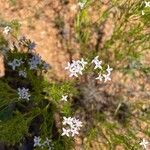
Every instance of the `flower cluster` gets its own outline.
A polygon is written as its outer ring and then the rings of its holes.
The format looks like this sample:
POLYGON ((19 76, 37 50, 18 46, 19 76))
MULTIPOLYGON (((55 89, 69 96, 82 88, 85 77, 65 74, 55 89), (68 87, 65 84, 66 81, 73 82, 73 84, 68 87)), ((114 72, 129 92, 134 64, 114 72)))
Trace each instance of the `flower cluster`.
POLYGON ((18 91, 19 99, 24 99, 29 101, 29 99, 31 95, 27 92, 30 90, 23 87, 22 89, 20 88, 18 88, 18 91))
MULTIPOLYGON (((29 66, 31 70, 33 69, 37 69, 38 65, 42 64, 43 65, 42 69, 46 70, 49 69, 49 64, 45 63, 47 62, 42 61, 41 57, 40 56, 35 54, 36 55, 33 55, 28 64, 29 64, 29 66)), ((18 88, 18 92, 19 98, 20 99, 28 100, 29 101, 30 94, 28 93, 29 89, 25 89, 24 86, 21 90, 21 88, 18 88)), ((17 67, 19 67, 24 63, 25 63, 26 60, 22 61, 22 59, 16 59, 16 57, 13 61, 9 62, 8 63, 9 67, 10 65, 12 69, 13 70, 15 71, 17 67)), ((18 74, 21 78, 22 77, 26 78, 27 76, 26 68, 22 70, 19 70, 18 74)))
POLYGON ((78 74, 82 75, 83 73, 81 72, 85 69, 85 65, 87 64, 86 60, 85 62, 83 58, 80 60, 76 60, 78 61, 73 60, 72 63, 69 63, 68 61, 68 66, 64 68, 67 70, 69 70, 70 74, 70 78, 71 77, 73 76, 78 77, 78 74))
POLYGON ((38 136, 39 137, 35 136, 34 139, 34 147, 41 147, 43 149, 44 148, 48 148, 48 150, 52 150, 53 145, 51 140, 46 137, 46 140, 42 142, 42 139, 38 136))
POLYGON ((62 130, 63 130, 62 135, 63 137, 65 135, 69 137, 72 136, 70 137, 74 137, 74 136, 79 134, 79 132, 78 132, 82 126, 82 122, 81 121, 80 122, 78 118, 77 120, 74 116, 73 118, 70 117, 66 118, 68 117, 63 117, 63 123, 62 121, 63 124, 66 128, 63 127, 62 130))
POLYGON ((32 70, 38 69, 39 66, 42 65, 42 69, 44 70, 48 70, 50 67, 50 65, 41 59, 41 58, 38 54, 34 54, 28 63, 31 71, 32 70))
MULTIPOLYGON (((99 57, 100 56, 96 56, 91 62, 93 65, 94 63, 94 70, 99 69, 101 70, 98 75, 99 76, 95 78, 96 80, 103 81, 104 78, 104 82, 110 81, 111 80, 110 76, 113 69, 108 65, 107 66, 105 73, 103 73, 104 71, 104 67, 102 67, 102 61, 98 59, 99 57)), ((68 70, 69 70, 70 74, 70 78, 71 77, 73 76, 78 77, 78 74, 82 75, 84 73, 82 73, 85 68, 85 65, 89 63, 85 61, 84 61, 83 57, 81 60, 76 60, 78 61, 73 60, 72 63, 69 63, 68 61, 68 66, 64 68, 68 70)))
POLYGON ((96 56, 92 61, 92 62, 95 66, 94 69, 100 69, 101 71, 99 73, 98 77, 96 77, 96 80, 103 81, 103 77, 104 78, 104 82, 110 81, 112 79, 110 78, 111 72, 113 69, 109 67, 111 66, 107 65, 107 68, 104 75, 104 73, 102 73, 103 69, 102 65, 102 61, 98 59, 99 57, 100 56, 96 56))
POLYGON ((106 74, 102 74, 100 71, 99 76, 95 79, 98 80, 102 81, 104 77, 104 82, 110 81, 112 79, 110 78, 111 72, 113 69, 109 67, 111 66, 107 65, 106 74))
MULTIPOLYGON (((13 71, 18 71, 18 75, 21 77, 27 78, 27 70, 31 70, 38 69, 46 70, 47 71, 50 67, 50 65, 44 61, 43 61, 39 55, 32 51, 29 51, 34 49, 36 44, 35 43, 30 41, 31 40, 26 39, 26 36, 25 38, 24 36, 19 39, 19 45, 22 46, 26 46, 28 49, 28 53, 26 58, 24 60, 23 56, 22 58, 15 58, 11 61, 8 62, 8 66, 10 66, 13 71)), ((22 88, 18 88, 18 92, 19 98, 20 99, 29 101, 29 99, 31 95, 29 93, 29 89, 27 89, 23 87, 22 88)), ((9 31, 10 29, 9 27, 5 27, 4 32, 9 31)))

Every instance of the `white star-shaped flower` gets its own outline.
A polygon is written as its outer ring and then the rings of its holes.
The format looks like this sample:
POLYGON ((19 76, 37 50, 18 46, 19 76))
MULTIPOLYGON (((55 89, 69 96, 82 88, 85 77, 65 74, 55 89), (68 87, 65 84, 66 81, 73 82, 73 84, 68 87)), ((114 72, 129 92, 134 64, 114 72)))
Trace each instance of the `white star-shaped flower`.
POLYGON ((99 75, 97 78, 94 79, 101 81, 103 80, 103 77, 100 72, 99 75))
POLYGON ((34 136, 34 147, 39 146, 41 146, 41 142, 40 144, 41 141, 41 138, 39 137, 34 136))
POLYGON ((63 123, 62 121, 63 125, 72 125, 73 123, 73 118, 70 117, 66 118, 68 117, 63 117, 63 123))
POLYGON ((98 60, 99 56, 96 56, 92 61, 92 63, 96 63, 100 60, 98 60))
POLYGON ((79 134, 78 129, 76 128, 74 128, 70 130, 71 132, 71 136, 74 137, 74 136, 79 134))
POLYGON ((140 143, 140 144, 143 148, 147 149, 147 147, 149 144, 149 142, 147 140, 143 139, 140 143))
POLYGON ((100 62, 96 62, 95 65, 94 69, 98 69, 96 68, 102 69, 102 65, 101 67, 102 61, 98 61, 100 62))
POLYGON ((113 69, 112 67, 111 69, 109 65, 107 65, 107 69, 106 70, 108 73, 109 75, 113 69))
POLYGON ((46 139, 43 144, 44 145, 45 145, 49 146, 52 141, 46 137, 46 139))
POLYGON ((110 74, 103 74, 104 80, 104 82, 111 81, 110 74))
POLYGON ((86 3, 84 2, 79 2, 78 5, 79 5, 81 9, 83 9, 86 3))
POLYGON ((6 26, 3 31, 4 34, 8 34, 11 30, 11 27, 7 26, 6 26))
POLYGON ((70 130, 71 129, 68 129, 62 128, 63 131, 61 135, 64 136, 65 135, 69 137, 70 135, 69 136, 70 130))
POLYGON ((73 118, 73 122, 78 130, 80 128, 83 126, 81 121, 79 119, 73 118))
POLYGON ((101 69, 102 69, 102 65, 101 67, 102 61, 100 61, 98 60, 99 56, 96 56, 92 61, 92 63, 96 64, 95 65, 94 69, 100 68, 101 69))
POLYGON ((145 2, 145 7, 150 7, 150 1, 145 1, 144 4, 145 2))
POLYGON ((62 95, 61 101, 67 101, 68 95, 62 95))
POLYGON ((78 77, 77 73, 75 72, 71 72, 69 76, 70 77, 74 77, 72 76, 78 77))
POLYGON ((86 60, 85 62, 83 58, 82 57, 80 61, 79 59, 79 63, 83 66, 83 69, 87 63, 86 60))
POLYGON ((71 65, 72 64, 68 62, 66 68, 65 66, 65 70, 70 69, 71 65))

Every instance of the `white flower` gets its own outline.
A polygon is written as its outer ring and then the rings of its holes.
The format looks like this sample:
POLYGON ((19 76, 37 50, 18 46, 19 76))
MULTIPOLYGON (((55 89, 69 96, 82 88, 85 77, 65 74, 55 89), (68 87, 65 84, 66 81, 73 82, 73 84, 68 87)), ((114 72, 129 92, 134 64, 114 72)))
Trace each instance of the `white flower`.
POLYGON ((65 135, 69 137, 70 135, 69 136, 70 130, 71 129, 67 129, 63 128, 62 131, 63 129, 63 133, 60 135, 64 136, 65 135))
POLYGON ((145 7, 150 7, 150 1, 146 2, 148 1, 145 1, 145 7))
POLYGON ((100 62, 95 63, 95 65, 94 69, 100 68, 101 70, 102 68, 101 64, 102 62, 103 61, 98 61, 100 62))
POLYGON ((96 56, 92 61, 92 63, 95 63, 99 61, 99 59, 98 61, 99 56, 96 56))
POLYGON ((79 2, 78 5, 79 5, 81 9, 83 9, 86 3, 87 2, 79 2))
POLYGON ((4 34, 8 34, 11 30, 11 27, 7 26, 6 26, 3 31, 4 34))
POLYGON ((71 63, 68 62, 66 68, 65 66, 65 70, 69 70, 71 67, 71 63))
POLYGON ((68 95, 62 95, 61 101, 67 101, 68 95))
POLYGON ((41 141, 41 138, 39 137, 34 136, 34 147, 39 146, 41 146, 41 142, 40 144, 41 141))
POLYGON ((108 73, 109 75, 113 69, 109 67, 111 66, 107 65, 107 69, 106 70, 108 73))
POLYGON ((74 137, 74 136, 79 134, 78 129, 76 128, 74 128, 70 130, 71 132, 71 136, 74 137))
POLYGON ((143 148, 147 149, 147 145, 149 145, 149 142, 147 140, 143 139, 140 143, 140 144, 143 148))
POLYGON ((103 77, 100 72, 99 75, 97 78, 94 79, 101 81, 103 80, 103 77))
POLYGON ((72 76, 78 77, 77 73, 75 72, 71 72, 69 76, 70 77, 74 77, 72 76))
POLYGON ((63 117, 63 119, 64 119, 62 123, 64 123, 62 124, 67 126, 67 129, 63 128, 63 131, 62 136, 67 134, 67 136, 72 136, 72 137, 76 135, 77 134, 79 134, 79 131, 82 126, 82 122, 81 121, 80 122, 78 118, 77 120, 74 116, 73 118, 71 117, 70 117, 66 118, 68 117, 63 117))
POLYGON ((15 67, 19 67, 23 62, 22 59, 14 59, 13 61, 8 63, 9 66, 12 66, 12 69, 15 70, 17 68, 15 67))
POLYGON ((103 74, 104 80, 104 82, 111 81, 110 74, 103 74))
POLYGON ((73 118, 73 122, 75 125, 75 127, 79 129, 80 128, 83 126, 81 121, 79 119, 73 118))
POLYGON ((27 77, 27 72, 26 74, 25 70, 20 70, 19 72, 19 76, 21 76, 25 78, 27 77))
POLYGON ((96 56, 92 61, 92 63, 96 64, 95 65, 94 69, 100 68, 101 69, 102 69, 102 65, 101 67, 102 61, 100 61, 98 60, 99 56, 96 56))
POLYGON ((84 68, 81 64, 79 60, 75 61, 74 59, 71 67, 73 68, 70 68, 70 72, 71 71, 74 73, 78 73, 82 75, 82 71, 84 68))
POLYGON ((86 60, 85 62, 83 58, 80 58, 82 59, 77 61, 82 65, 83 69, 87 63, 86 60))
POLYGON ((24 86, 21 90, 21 88, 18 88, 18 91, 19 99, 25 99, 29 101, 29 99, 31 95, 28 93, 29 89, 25 89, 24 86))
POLYGON ((52 141, 46 137, 46 140, 43 142, 40 141, 43 140, 39 137, 36 137, 35 135, 34 140, 34 147, 40 147, 40 149, 47 148, 50 150, 52 150, 52 142, 51 144, 52 141))
POLYGON ((76 60, 78 61, 73 60, 72 63, 69 63, 68 61, 67 67, 64 68, 67 70, 69 70, 70 74, 70 78, 71 77, 73 76, 78 77, 78 74, 82 75, 82 71, 84 70, 85 66, 87 63, 88 62, 85 62, 83 58, 80 60, 76 60))
POLYGON ((70 117, 66 118, 68 117, 63 117, 63 123, 62 121, 63 125, 68 125, 66 124, 71 125, 73 124, 73 118, 70 117))
POLYGON ((34 55, 30 60, 29 64, 30 66, 31 71, 33 69, 37 69, 38 65, 41 65, 42 63, 41 57, 38 55, 34 55))
POLYGON ((51 142, 51 140, 46 137, 46 139, 43 144, 44 145, 45 145, 49 146, 51 142))

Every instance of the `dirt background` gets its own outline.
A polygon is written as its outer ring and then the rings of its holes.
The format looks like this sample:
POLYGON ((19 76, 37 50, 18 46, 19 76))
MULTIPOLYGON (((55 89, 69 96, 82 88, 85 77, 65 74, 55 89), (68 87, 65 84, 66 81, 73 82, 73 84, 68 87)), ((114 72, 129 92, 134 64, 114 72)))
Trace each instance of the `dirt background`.
MULTIPOLYGON (((9 21, 17 19, 21 25, 21 34, 29 38, 33 41, 35 41, 37 45, 36 50, 42 57, 45 60, 51 65, 54 73, 58 78, 64 79, 68 76, 64 68, 70 59, 70 54, 69 56, 68 49, 70 49, 74 53, 73 57, 79 57, 77 52, 80 48, 78 44, 74 39, 72 40, 73 35, 75 31, 74 30, 75 17, 78 11, 79 11, 79 7, 76 0, 32 0, 34 1, 28 0, 0 0, 0 19, 5 19, 3 20, 9 21), (63 42, 67 40, 67 43, 63 42)), ((104 30, 105 36, 102 41, 106 40, 113 32, 112 26, 113 27, 111 20, 105 25, 104 30)), ((97 20, 97 14, 91 9, 91 13, 93 20, 93 22, 97 20)), ((106 10, 108 0, 104 0, 104 4, 99 12, 106 10)), ((92 43, 96 41, 94 36, 92 43)))
POLYGON ((78 7, 75 1, 76 0, 63 1, 65 0, 55 0, 57 1, 51 0, 20 0, 22 1, 14 0, 0 0, 0 18, 5 19, 3 20, 10 21, 16 19, 18 20, 21 25, 21 34, 26 36, 26 37, 31 39, 31 40, 36 42, 37 45, 36 50, 42 57, 45 60, 52 66, 53 70, 56 74, 58 77, 63 78, 66 76, 66 72, 64 71, 64 67, 65 67, 69 58, 67 57, 69 57, 62 44, 61 45, 61 40, 59 37, 60 32, 56 27, 56 19, 60 16, 62 16, 64 20, 67 24, 65 24, 66 28, 66 34, 69 34, 71 27, 74 23, 74 19, 76 12, 77 14, 78 7))

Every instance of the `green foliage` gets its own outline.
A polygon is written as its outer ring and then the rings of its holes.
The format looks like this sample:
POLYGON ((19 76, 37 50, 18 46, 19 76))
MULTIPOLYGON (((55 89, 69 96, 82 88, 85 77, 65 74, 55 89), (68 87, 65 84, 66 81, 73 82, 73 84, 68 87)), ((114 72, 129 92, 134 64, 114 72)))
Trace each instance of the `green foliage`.
POLYGON ((7 83, 1 80, 0 81, 0 109, 5 106, 13 102, 14 102, 18 101, 17 94, 15 90, 10 87, 7 83))
MULTIPOLYGON (((69 102, 64 105, 64 107, 60 106, 62 105, 60 101, 62 95, 67 94, 71 96, 77 91, 73 87, 71 82, 53 83, 50 84, 44 77, 45 71, 41 68, 44 66, 40 65, 38 66, 37 70, 31 70, 28 63, 34 54, 28 52, 29 50, 28 45, 32 42, 26 38, 22 43, 16 39, 16 43, 12 46, 14 47, 13 51, 8 48, 8 51, 5 51, 4 59, 5 63, 5 76, 0 79, 0 131, 0 141, 1 141, 7 144, 14 145, 21 142, 26 137, 33 137, 38 134, 44 139, 47 137, 50 138, 54 138, 53 142, 57 150, 57 147, 67 149, 71 146, 71 140, 66 140, 60 135, 61 129, 57 129, 56 126, 55 113, 59 113, 67 116, 67 115, 71 114, 71 106, 69 102), (19 99, 18 91, 17 89, 22 87, 28 88, 31 96, 29 102, 21 99, 19 99), (21 59, 25 62, 19 67, 14 70, 8 65, 8 62, 11 62, 15 59, 21 59), (25 69, 28 78, 20 77, 18 72, 25 69), (28 51, 19 51, 27 48, 28 51), (39 122, 37 125, 35 122, 37 119, 39 122), (20 42, 20 43, 16 45, 17 42, 20 42)), ((2 35, 1 42, 1 46, 7 47, 7 41, 2 35)), ((16 32, 19 28, 17 26, 17 22, 13 22, 12 27, 14 26, 13 32, 16 28, 16 32)), ((41 60, 42 63, 45 63, 45 61, 41 60)), ((13 35, 14 39, 17 35, 13 35)))
POLYGON ((68 150, 73 148, 72 144, 73 146, 73 142, 72 139, 71 139, 64 137, 58 140, 59 141, 54 142, 54 150, 56 149, 57 150, 57 149, 60 150, 64 150, 68 149, 68 150))
POLYGON ((13 30, 13 33, 12 34, 17 37, 19 34, 21 25, 20 24, 18 20, 13 20, 10 22, 10 26, 13 30))
POLYGON ((73 95, 77 93, 76 89, 73 87, 73 83, 69 82, 65 82, 61 83, 52 83, 51 86, 50 85, 48 89, 45 88, 49 93, 51 97, 54 101, 59 102, 61 100, 61 96, 67 94, 73 94, 73 95))
POLYGON ((9 0, 10 4, 13 6, 15 6, 17 4, 17 0, 9 0))
POLYGON ((24 135, 27 134, 28 130, 28 124, 30 123, 31 119, 32 118, 26 118, 22 115, 20 113, 16 113, 12 118, 6 121, 0 122, 0 141, 5 142, 7 142, 7 144, 13 144, 17 143, 21 141, 22 138, 23 140, 24 135))

